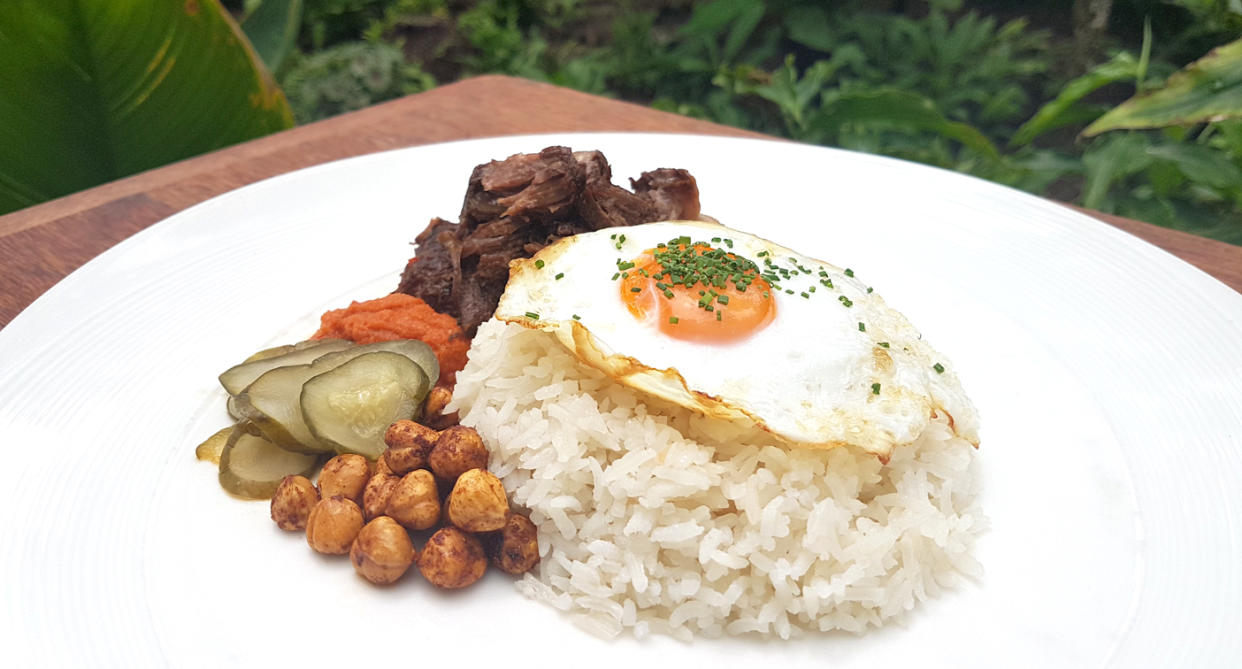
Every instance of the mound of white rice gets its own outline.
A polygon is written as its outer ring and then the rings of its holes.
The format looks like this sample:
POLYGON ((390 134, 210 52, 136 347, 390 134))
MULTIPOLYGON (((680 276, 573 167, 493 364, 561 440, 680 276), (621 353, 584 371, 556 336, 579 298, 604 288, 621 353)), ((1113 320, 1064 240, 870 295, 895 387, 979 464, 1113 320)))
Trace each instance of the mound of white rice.
POLYGON ((899 448, 886 466, 868 454, 844 448, 817 451, 782 447, 761 431, 708 419, 671 404, 656 404, 580 363, 550 335, 492 320, 478 330, 466 368, 458 374, 453 401, 464 424, 475 427, 492 450, 492 470, 501 477, 514 503, 528 510, 539 531, 541 565, 518 582, 522 593, 570 613, 578 624, 599 635, 613 636, 630 627, 640 637, 656 631, 684 639, 750 633, 788 638, 812 630, 866 631, 981 570, 970 551, 985 522, 975 499, 978 486, 974 447, 953 435, 943 421, 934 421, 914 446, 899 448))

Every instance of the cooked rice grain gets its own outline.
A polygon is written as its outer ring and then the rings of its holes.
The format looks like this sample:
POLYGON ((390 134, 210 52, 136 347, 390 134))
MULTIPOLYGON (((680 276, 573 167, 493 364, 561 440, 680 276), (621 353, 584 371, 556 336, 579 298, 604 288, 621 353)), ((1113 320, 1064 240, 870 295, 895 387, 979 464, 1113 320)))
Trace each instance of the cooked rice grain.
POLYGON ((915 444, 897 450, 888 465, 853 449, 809 450, 779 447, 763 432, 703 417, 674 405, 645 399, 595 370, 583 366, 550 335, 493 320, 481 326, 471 348, 469 362, 459 374, 453 402, 464 424, 477 428, 492 451, 492 470, 502 479, 514 503, 529 510, 539 532, 541 563, 518 583, 523 594, 570 613, 575 624, 595 634, 613 637, 629 627, 637 637, 659 632, 683 639, 752 633, 790 638, 808 631, 840 629, 860 632, 913 608, 915 604, 982 572, 970 551, 986 523, 977 505, 978 478, 975 448, 953 435, 944 420, 934 420, 915 444))

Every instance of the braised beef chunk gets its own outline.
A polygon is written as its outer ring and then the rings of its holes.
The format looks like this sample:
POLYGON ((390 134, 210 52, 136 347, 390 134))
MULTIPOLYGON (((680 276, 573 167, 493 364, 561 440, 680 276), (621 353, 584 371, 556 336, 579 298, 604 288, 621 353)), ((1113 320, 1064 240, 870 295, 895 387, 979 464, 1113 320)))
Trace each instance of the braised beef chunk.
POLYGON ((438 312, 452 314, 457 311, 453 297, 453 287, 460 270, 453 260, 458 254, 450 251, 448 247, 460 247, 456 234, 459 225, 435 217, 416 238, 417 255, 407 263, 396 292, 417 296, 438 312))
POLYGON ((699 214, 698 191, 693 177, 685 170, 661 169, 646 173, 633 182, 635 193, 611 183, 611 169, 604 155, 597 151, 573 152, 565 147, 549 147, 535 154, 519 154, 475 167, 469 180, 458 224, 435 218, 416 239, 416 257, 405 266, 397 292, 418 296, 435 309, 454 316, 470 337, 480 324, 491 317, 508 280, 508 263, 515 258, 527 257, 562 237, 607 227, 627 226, 660 220, 697 218, 699 214))
POLYGON ((501 217, 521 216, 531 220, 553 217, 572 206, 586 179, 586 168, 575 159, 571 151, 564 147, 549 147, 537 154, 519 154, 502 161, 495 161, 476 167, 471 177, 460 220, 470 232, 478 224, 501 217))
POLYGON ((577 209, 582 221, 591 230, 613 227, 631 225, 635 222, 646 222, 662 220, 656 207, 650 202, 618 186, 611 184, 587 184, 580 196, 577 209))
POLYGON ((651 202, 657 209, 657 220, 694 220, 700 216, 699 195, 695 179, 688 171, 681 169, 662 168, 643 173, 638 180, 631 179, 631 184, 636 194, 651 202))
POLYGON ((612 175, 610 166, 603 154, 598 151, 579 151, 573 153, 573 157, 584 167, 587 184, 606 184, 611 185, 612 175))

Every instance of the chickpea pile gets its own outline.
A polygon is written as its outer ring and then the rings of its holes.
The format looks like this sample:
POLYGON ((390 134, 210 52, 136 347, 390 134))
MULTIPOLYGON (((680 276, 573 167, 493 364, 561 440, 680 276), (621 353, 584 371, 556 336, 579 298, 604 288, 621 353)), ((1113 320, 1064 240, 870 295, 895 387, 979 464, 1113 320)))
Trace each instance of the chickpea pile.
POLYGON ((487 470, 488 452, 476 430, 455 424, 438 430, 407 419, 392 424, 385 433, 386 452, 373 464, 360 454, 337 455, 322 467, 317 486, 301 475, 284 478, 271 500, 271 517, 282 530, 305 531, 309 546, 318 553, 349 555, 357 573, 371 583, 382 585, 398 581, 413 565, 433 585, 451 590, 475 584, 485 573, 490 559, 502 571, 516 576, 532 569, 539 559, 536 529, 528 518, 512 512, 502 482, 487 470), (410 532, 433 531, 420 552, 415 548, 410 532))

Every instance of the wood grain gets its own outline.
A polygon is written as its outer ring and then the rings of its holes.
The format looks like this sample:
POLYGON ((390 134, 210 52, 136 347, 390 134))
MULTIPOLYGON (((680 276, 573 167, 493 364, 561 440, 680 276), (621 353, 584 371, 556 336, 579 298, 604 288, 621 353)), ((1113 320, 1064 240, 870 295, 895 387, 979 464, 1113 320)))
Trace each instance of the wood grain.
MULTIPOLYGON (((0 327, 8 324, 20 311, 67 274, 126 237, 174 213, 215 196, 262 179, 333 160, 397 148, 464 139, 530 133, 593 131, 636 131, 692 133, 763 138, 762 135, 535 82, 499 76, 484 76, 445 86, 175 163, 0 217, 0 327)), ((1138 222, 1088 211, 1092 215, 1170 251, 1242 292, 1242 248, 1138 222)))

